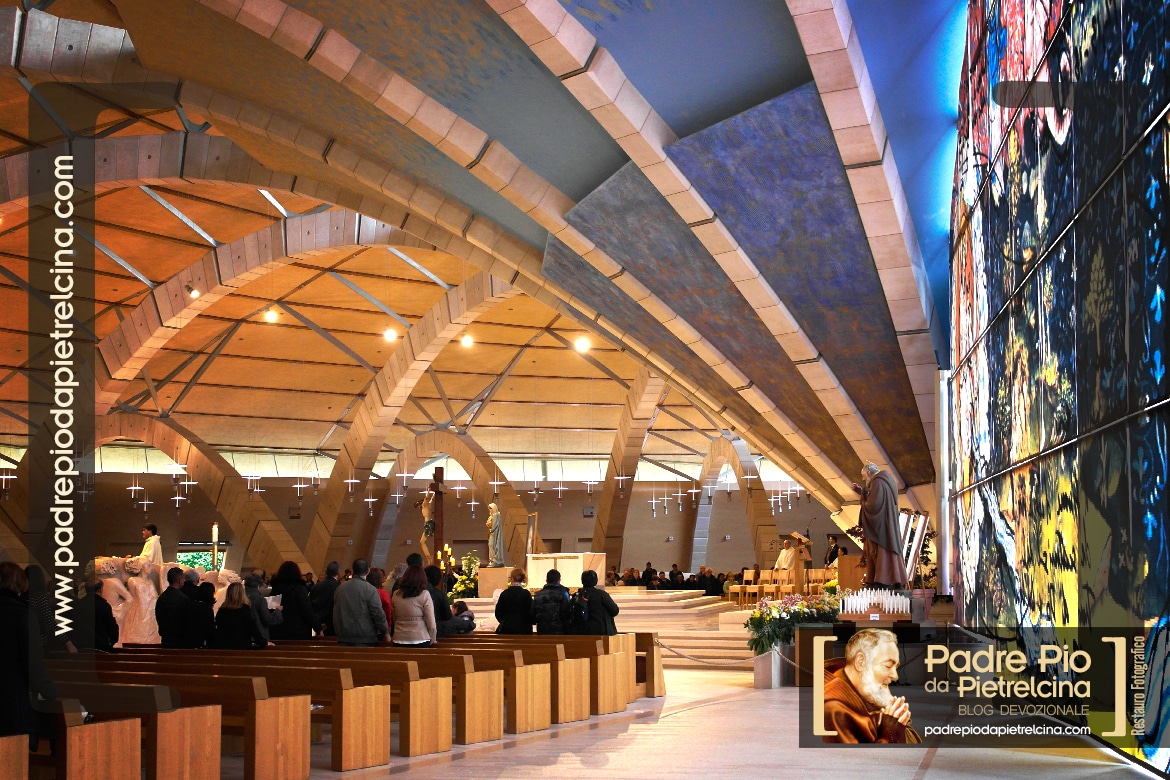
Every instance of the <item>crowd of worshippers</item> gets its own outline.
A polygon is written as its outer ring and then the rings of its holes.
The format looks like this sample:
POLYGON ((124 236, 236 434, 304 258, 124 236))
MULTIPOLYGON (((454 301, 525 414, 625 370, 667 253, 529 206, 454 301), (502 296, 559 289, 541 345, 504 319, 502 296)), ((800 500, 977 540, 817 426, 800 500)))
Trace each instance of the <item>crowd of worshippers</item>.
POLYGON ((100 563, 80 591, 75 607, 86 619, 74 620, 72 630, 63 633, 54 629, 54 606, 43 571, 35 565, 20 573, 21 586, 0 594, 0 602, 25 614, 46 650, 111 652, 121 644, 157 644, 172 648, 246 649, 272 647, 275 641, 335 637, 340 645, 363 646, 386 644, 415 647, 429 646, 443 636, 468 633, 476 629, 475 616, 463 601, 450 602, 447 595, 454 578, 436 566, 423 566, 422 556, 414 553, 388 574, 359 558, 343 573, 337 561, 329 563, 322 578, 312 583, 296 562, 286 560, 272 576, 257 567, 241 577, 225 571, 226 586, 218 589, 197 569, 172 566, 159 572, 163 578, 161 593, 142 576, 130 577, 129 587, 116 577, 99 577, 100 563))
POLYGON ((467 633, 475 629, 474 615, 461 600, 452 605, 445 592, 451 586, 447 575, 437 566, 423 566, 422 555, 414 554, 388 574, 359 557, 343 575, 338 561, 328 563, 323 578, 311 584, 296 562, 285 561, 270 580, 263 569, 253 569, 242 582, 229 585, 227 596, 211 621, 196 594, 187 592, 184 571, 174 567, 167 572, 167 589, 160 595, 154 611, 163 647, 194 648, 205 647, 239 649, 274 646, 274 640, 304 640, 316 637, 336 637, 339 646, 374 646, 380 644, 415 647, 431 646, 442 636, 467 633))

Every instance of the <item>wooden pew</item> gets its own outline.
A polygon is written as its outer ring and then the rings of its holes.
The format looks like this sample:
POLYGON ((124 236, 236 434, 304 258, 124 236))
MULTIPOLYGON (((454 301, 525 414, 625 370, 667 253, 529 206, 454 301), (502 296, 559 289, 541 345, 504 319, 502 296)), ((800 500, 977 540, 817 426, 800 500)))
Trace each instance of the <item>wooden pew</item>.
POLYGON ((605 637, 606 647, 610 655, 621 653, 625 663, 625 673, 622 678, 627 703, 632 703, 637 700, 637 660, 636 639, 633 633, 620 633, 615 635, 605 637))
MULTIPOLYGON (((550 682, 551 702, 550 718, 553 725, 586 720, 590 717, 590 666, 588 658, 567 658, 562 644, 542 644, 519 647, 526 665, 548 664, 550 669, 550 682)), ((475 652, 475 644, 457 645, 460 650, 466 649, 475 652)))
POLYGON ((451 721, 452 691, 456 675, 465 674, 467 678, 459 680, 455 701, 493 696, 499 701, 494 732, 490 708, 470 706, 456 713, 457 733, 469 743, 502 738, 503 673, 475 672, 471 666, 459 660, 438 659, 438 663, 421 663, 408 659, 396 659, 374 655, 366 648, 343 648, 335 645, 330 648, 303 646, 288 646, 274 650, 202 650, 198 652, 155 650, 135 650, 123 654, 123 658, 165 658, 202 667, 208 664, 263 664, 265 669, 283 666, 347 669, 355 686, 388 686, 399 695, 399 756, 414 756, 447 751, 452 747, 450 729, 443 730, 440 725, 451 721))
POLYGON ((4 767, 8 776, 13 780, 28 780, 29 772, 29 762, 28 739, 27 735, 16 735, 0 737, 0 767, 4 767))
POLYGON ((102 720, 136 717, 142 721, 142 760, 147 780, 217 780, 220 776, 220 753, 221 709, 217 705, 180 708, 172 695, 172 689, 166 686, 144 685, 115 685, 62 681, 58 687, 63 696, 78 700, 88 712, 102 720))
POLYGON ((94 659, 99 671, 156 671, 160 672, 230 674, 265 677, 270 694, 278 696, 310 695, 312 703, 322 705, 322 709, 312 712, 312 719, 331 723, 331 768, 336 772, 388 764, 390 759, 390 687, 386 685, 356 687, 348 668, 330 668, 308 663, 288 666, 266 663, 252 654, 234 658, 213 658, 209 652, 194 653, 149 654, 145 653, 129 656, 105 656, 94 659))
POLYGON ((666 696, 661 647, 657 643, 657 634, 652 632, 635 632, 637 657, 639 667, 638 672, 639 686, 642 690, 644 696, 653 698, 666 696))
MULTIPOLYGON (((245 780, 308 780, 310 740, 310 697, 306 695, 270 697, 264 677, 226 675, 101 671, 97 674, 100 682, 122 684, 166 685, 178 690, 184 705, 197 706, 220 705, 222 709, 222 732, 243 733, 245 749, 245 780)), ((58 669, 54 673, 55 678, 86 682, 91 681, 92 675, 83 671, 69 672, 58 669)))
POLYGON ((73 699, 63 699, 53 703, 58 710, 52 719, 55 723, 55 754, 27 753, 27 736, 19 735, 26 749, 27 766, 29 777, 41 777, 47 768, 56 780, 104 780, 109 777, 138 777, 141 772, 141 722, 132 718, 85 724, 80 702, 73 699))
MULTIPOLYGON (((499 670, 503 672, 503 688, 505 707, 504 731, 508 733, 525 733, 549 728, 551 721, 551 672, 548 664, 525 664, 523 655, 516 651, 494 646, 470 655, 475 671, 499 670)), ((329 652, 360 654, 372 650, 384 657, 410 659, 422 664, 432 657, 469 654, 458 649, 441 646, 414 650, 407 648, 384 647, 374 648, 338 648, 329 652)))
POLYGON ((332 725, 332 771, 387 764, 390 759, 391 692, 397 692, 399 708, 398 754, 407 756, 450 751, 450 732, 438 726, 450 721, 450 683, 442 677, 423 678, 416 663, 389 660, 375 671, 365 670, 358 672, 335 653, 312 658, 293 655, 274 650, 201 650, 197 652, 157 649, 132 649, 118 655, 116 663, 141 660, 170 663, 179 667, 207 668, 210 663, 219 671, 247 668, 242 674, 267 676, 270 692, 306 692, 327 709, 316 712, 319 718, 329 718, 332 725), (304 674, 304 667, 324 670, 319 674, 304 674))
MULTIPOLYGON (((356 675, 368 675, 375 680, 386 664, 409 663, 417 665, 419 675, 425 679, 440 679, 448 681, 449 695, 446 721, 437 715, 432 721, 437 724, 450 721, 451 702, 454 701, 455 729, 454 743, 459 744, 472 744, 503 738, 505 674, 499 670, 477 670, 470 656, 448 654, 415 656, 407 660, 388 659, 366 648, 337 648, 333 649, 305 648, 292 657, 314 663, 330 657, 337 663, 348 665, 356 675)), ((448 729, 446 749, 450 749, 451 735, 448 729)))
POLYGON ((547 635, 534 634, 524 635, 467 634, 456 637, 445 637, 443 641, 446 645, 475 650, 499 647, 523 647, 527 644, 564 645, 566 658, 588 658, 590 663, 590 712, 593 716, 623 711, 629 703, 624 680, 627 671, 624 656, 606 653, 606 643, 601 636, 547 635))

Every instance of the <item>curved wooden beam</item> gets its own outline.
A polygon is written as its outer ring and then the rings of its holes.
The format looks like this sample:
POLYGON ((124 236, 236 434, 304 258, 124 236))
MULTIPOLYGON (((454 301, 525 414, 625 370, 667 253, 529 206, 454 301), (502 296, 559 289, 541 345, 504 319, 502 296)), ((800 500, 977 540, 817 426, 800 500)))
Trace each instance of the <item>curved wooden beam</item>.
MULTIPOLYGON (((435 430, 415 437, 399 456, 395 470, 401 473, 413 473, 429 459, 438 454, 446 455, 459 464, 469 475, 478 495, 485 497, 482 503, 485 507, 489 500, 494 500, 501 510, 505 545, 510 566, 526 566, 527 508, 511 483, 507 482, 499 486, 498 497, 491 499, 495 486, 490 484, 499 472, 493 459, 471 436, 443 430, 435 430)), ((373 560, 384 560, 387 571, 397 562, 390 560, 390 546, 396 523, 396 517, 385 517, 374 531, 373 560)), ((542 549, 544 545, 537 539, 537 550, 542 549)), ((483 560, 487 561, 485 545, 483 560)))
MULTIPOLYGON (((214 119, 218 125, 258 135, 330 167, 338 180, 353 184, 321 183, 285 174, 295 185, 292 191, 371 214, 517 285, 528 294, 611 339, 627 343, 633 353, 673 383, 688 399, 720 416, 830 508, 839 508, 845 478, 772 406, 758 409, 780 437, 795 444, 795 451, 779 448, 772 434, 756 431, 656 353, 623 332, 620 323, 612 323, 541 275, 541 254, 459 203, 335 139, 300 126, 295 120, 195 83, 146 70, 124 30, 78 22, 67 33, 58 29, 55 17, 34 10, 25 15, 14 9, 0 15, 0 35, 17 42, 9 53, 9 68, 43 78, 106 83, 115 77, 126 82, 164 81, 178 83, 182 106, 214 119), (81 58, 73 55, 75 32, 90 41, 81 58)), ((614 280, 614 284, 639 301, 651 304, 657 317, 670 307, 560 218, 570 204, 545 196, 529 214, 539 222, 552 218, 555 235, 614 280)), ((517 205, 523 204, 530 181, 519 182, 519 163, 496 142, 488 141, 482 159, 467 166, 481 168, 476 174, 517 205)), ((761 403, 759 395, 707 340, 699 338, 700 351, 752 405, 761 403)), ((126 151, 107 158, 122 170, 151 155, 126 151)), ((689 345, 696 335, 675 316, 667 324, 689 345)), ((332 69, 324 55, 314 65, 342 81, 355 76, 332 69)), ((215 166, 225 167, 230 161, 222 154, 214 154, 215 166)), ((216 138, 226 151, 235 145, 229 140, 216 138)), ((416 129, 425 137, 427 129, 415 121, 416 129)), ((377 66, 360 56, 363 67, 377 66)), ((348 84, 360 97, 364 89, 348 84)), ((211 148, 205 158, 211 167, 211 148)), ((337 37, 335 29, 325 33, 337 37)))
POLYGON ((396 344, 394 351, 371 385, 357 412, 332 472, 323 489, 305 550, 308 560, 322 564, 329 560, 338 559, 346 553, 349 539, 361 540, 367 536, 368 517, 360 511, 350 511, 345 498, 348 493, 347 479, 357 479, 356 492, 363 490, 387 436, 419 380, 444 348, 469 324, 498 303, 520 294, 520 290, 482 271, 445 294, 396 344))
POLYGON ((216 302, 263 275, 301 259, 350 246, 383 246, 388 244, 394 226, 346 209, 339 209, 311 215, 281 219, 267 227, 209 251, 200 259, 149 292, 130 314, 99 342, 98 373, 95 390, 97 413, 104 414, 116 403, 128 382, 136 377, 143 366, 191 321, 216 302), (197 298, 190 297, 186 290, 188 286, 201 292, 197 298))
POLYGON ((665 380, 653 375, 644 367, 639 370, 627 394, 624 410, 619 421, 602 489, 591 550, 604 550, 609 562, 620 565, 624 547, 624 533, 633 485, 619 485, 617 477, 625 475, 631 482, 638 466, 647 433, 657 414, 657 405, 662 399, 667 389, 665 380))
MULTIPOLYGON (((770 526, 774 530, 775 523, 771 514, 767 492, 762 486, 757 467, 744 439, 721 436, 712 441, 699 473, 700 485, 706 485, 717 478, 724 463, 730 463, 736 476, 744 504, 757 562, 763 567, 770 567, 773 561, 767 548, 768 535, 763 531, 770 526)), ((707 549, 707 534, 711 506, 701 500, 685 507, 684 542, 692 545, 689 554, 690 570, 695 571, 701 565, 705 565, 707 549)))

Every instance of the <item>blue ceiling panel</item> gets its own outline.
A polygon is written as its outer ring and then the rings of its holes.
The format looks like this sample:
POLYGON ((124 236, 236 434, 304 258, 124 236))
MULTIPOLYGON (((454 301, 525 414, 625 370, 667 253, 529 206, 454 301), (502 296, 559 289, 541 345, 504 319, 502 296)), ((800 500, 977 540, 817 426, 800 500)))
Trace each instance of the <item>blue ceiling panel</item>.
POLYGON ((909 485, 933 481, 933 465, 887 303, 839 153, 815 85, 809 84, 671 145, 667 153, 716 212, 791 311, 831 367, 909 485))
POLYGON ((624 152, 484 0, 398 0, 375 3, 340 3, 335 0, 288 0, 293 5, 339 31, 367 53, 506 146, 536 172, 575 201, 581 199, 628 160, 624 152))
POLYGON ((783 0, 562 0, 570 11, 598 40, 598 44, 610 51, 632 82, 678 136, 688 135, 813 79, 794 22, 783 0))
MULTIPOLYGON (((729 388, 725 381, 661 324, 598 271, 557 238, 550 236, 547 242, 542 274, 572 295, 588 301, 603 316, 618 324, 627 332, 660 354, 719 401, 726 404, 728 409, 768 439, 794 463, 805 464, 803 457, 768 425, 766 421, 740 396, 729 388)), ((831 496, 838 495, 828 483, 818 477, 817 484, 831 496)), ((806 473, 815 476, 816 472, 806 465, 806 473)))
POLYGON ((862 464, 837 425, 762 321, 688 226, 632 162, 566 214, 566 220, 661 297, 678 314, 716 346, 807 435, 847 474, 857 473, 862 464))

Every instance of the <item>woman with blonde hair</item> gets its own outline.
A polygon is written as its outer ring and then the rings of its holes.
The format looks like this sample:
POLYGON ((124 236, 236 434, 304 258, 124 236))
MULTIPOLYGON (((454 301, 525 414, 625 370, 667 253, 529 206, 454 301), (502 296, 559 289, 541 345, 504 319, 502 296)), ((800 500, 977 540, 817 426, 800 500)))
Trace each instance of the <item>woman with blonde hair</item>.
POLYGON ((265 642, 253 610, 245 592, 244 585, 240 582, 233 582, 227 587, 224 601, 216 615, 215 621, 216 627, 214 640, 211 646, 218 649, 250 649, 254 647, 275 646, 270 642, 265 642))

